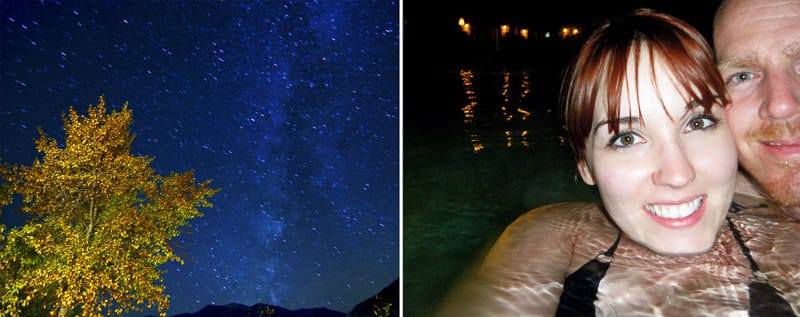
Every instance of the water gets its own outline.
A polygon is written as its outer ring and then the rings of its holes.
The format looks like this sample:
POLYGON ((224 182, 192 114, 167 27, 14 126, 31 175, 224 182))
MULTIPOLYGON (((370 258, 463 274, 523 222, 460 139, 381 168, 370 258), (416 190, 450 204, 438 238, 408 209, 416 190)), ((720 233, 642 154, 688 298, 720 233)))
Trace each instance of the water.
POLYGON ((518 216, 535 207, 558 201, 599 199, 594 189, 585 185, 577 178, 570 149, 565 142, 556 96, 560 74, 560 67, 527 66, 523 67, 500 66, 480 67, 464 65, 427 71, 415 69, 407 73, 404 87, 403 194, 403 258, 404 316, 426 316, 431 314, 449 287, 480 258, 506 226, 518 216))

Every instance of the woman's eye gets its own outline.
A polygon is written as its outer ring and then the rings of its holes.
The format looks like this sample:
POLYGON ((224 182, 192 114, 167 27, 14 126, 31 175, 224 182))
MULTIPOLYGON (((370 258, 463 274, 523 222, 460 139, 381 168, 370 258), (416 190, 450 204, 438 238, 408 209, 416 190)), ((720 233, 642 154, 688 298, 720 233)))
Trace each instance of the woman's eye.
POLYGON ((695 130, 702 130, 707 129, 713 126, 717 123, 717 119, 703 115, 699 115, 701 116, 696 116, 690 119, 687 124, 687 127, 690 131, 695 130))
POLYGON ((609 143, 609 146, 614 147, 627 147, 641 142, 641 138, 637 135, 633 133, 622 133, 612 138, 609 143))

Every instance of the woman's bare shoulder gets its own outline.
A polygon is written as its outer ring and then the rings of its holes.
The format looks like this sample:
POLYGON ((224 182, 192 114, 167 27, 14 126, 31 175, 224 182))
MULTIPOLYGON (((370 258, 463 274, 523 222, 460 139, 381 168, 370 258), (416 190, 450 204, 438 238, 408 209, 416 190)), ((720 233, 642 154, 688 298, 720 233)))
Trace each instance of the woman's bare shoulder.
POLYGON ((578 227, 600 225, 601 226, 609 226, 610 224, 603 212, 600 204, 595 202, 559 202, 541 206, 533 209, 521 215, 507 227, 504 235, 509 235, 538 232, 543 230, 561 234, 567 233, 576 230, 578 227))
MULTIPOLYGON (((770 284, 783 293, 783 297, 791 303, 800 303, 800 258, 800 250, 797 246, 797 236, 800 231, 800 221, 783 213, 778 206, 759 208, 748 208, 729 214, 740 233, 752 256, 758 265, 760 270, 769 276, 770 284)), ((796 309, 800 309, 800 305, 795 305, 796 309)))
POLYGON ((790 227, 797 228, 800 224, 800 220, 787 215, 781 211, 780 207, 767 203, 763 203, 756 207, 750 207, 744 208, 736 212, 729 213, 729 217, 736 222, 746 225, 760 227, 764 228, 773 226, 784 227, 790 227))
POLYGON ((509 316, 532 315, 542 316, 553 315, 559 299, 564 278, 569 272, 571 262, 575 260, 575 247, 578 242, 581 231, 588 226, 606 226, 602 210, 597 203, 571 202, 551 204, 535 208, 524 213, 509 225, 493 245, 477 269, 469 273, 449 295, 438 316, 509 316))
POLYGON ((535 267, 528 264, 534 261, 544 261, 554 263, 568 264, 574 252, 573 248, 576 244, 576 239, 584 232, 616 231, 603 213, 600 204, 589 202, 560 202, 537 207, 521 215, 506 228, 489 251, 484 260, 484 266, 501 266, 505 268, 520 266, 535 267), (551 256, 543 258, 543 253, 551 256))

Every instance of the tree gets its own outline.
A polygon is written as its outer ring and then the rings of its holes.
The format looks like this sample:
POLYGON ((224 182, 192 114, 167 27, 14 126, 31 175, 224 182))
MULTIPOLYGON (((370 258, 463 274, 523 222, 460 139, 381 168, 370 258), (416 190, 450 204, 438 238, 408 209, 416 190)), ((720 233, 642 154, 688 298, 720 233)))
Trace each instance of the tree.
POLYGON ((88 115, 79 115, 71 106, 67 115, 62 115, 66 138, 63 146, 39 129, 40 138, 35 141, 36 149, 44 155, 30 166, 10 166, 0 167, 4 181, 0 194, 0 208, 11 204, 13 198, 21 198, 20 211, 32 218, 25 226, 0 229, 0 316, 37 316, 47 314, 90 316, 126 314, 155 306, 163 317, 170 305, 159 266, 170 261, 183 262, 170 246, 170 240, 179 235, 190 219, 203 215, 197 208, 213 206, 208 200, 219 190, 209 188, 210 179, 197 184, 192 171, 164 176, 156 174, 150 164, 153 158, 130 155, 130 148, 134 138, 129 129, 133 117, 127 103, 120 110, 107 113, 104 99, 101 95, 98 105, 88 107, 88 115))

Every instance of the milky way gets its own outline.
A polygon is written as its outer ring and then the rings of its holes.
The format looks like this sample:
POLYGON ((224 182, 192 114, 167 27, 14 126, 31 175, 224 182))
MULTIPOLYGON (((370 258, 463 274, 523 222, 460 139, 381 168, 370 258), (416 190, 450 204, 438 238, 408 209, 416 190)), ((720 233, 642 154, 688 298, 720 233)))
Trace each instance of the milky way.
MULTIPOLYGON (((382 289, 399 276, 399 5, 389 1, 235 1, 231 2, 169 1, 73 1, 0 1, 2 36, 0 75, 0 156, 6 163, 31 164, 38 155, 33 144, 39 126, 51 136, 63 139, 61 116, 70 106, 83 113, 103 95, 113 110, 127 101, 134 114, 132 153, 156 158, 151 165, 161 174, 194 170, 198 180, 211 179, 213 187, 222 189, 211 200, 215 207, 201 210, 206 216, 193 220, 190 230, 173 241, 186 263, 165 265, 165 283, 171 298, 170 314, 196 311, 208 304, 267 303, 292 309, 324 307, 345 312, 382 289)), ((8 225, 18 225, 24 220, 7 207, 1 218, 8 225)))

